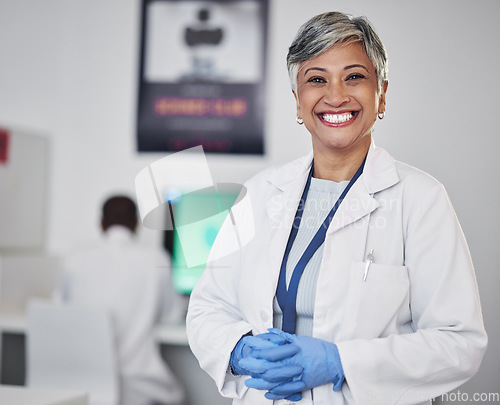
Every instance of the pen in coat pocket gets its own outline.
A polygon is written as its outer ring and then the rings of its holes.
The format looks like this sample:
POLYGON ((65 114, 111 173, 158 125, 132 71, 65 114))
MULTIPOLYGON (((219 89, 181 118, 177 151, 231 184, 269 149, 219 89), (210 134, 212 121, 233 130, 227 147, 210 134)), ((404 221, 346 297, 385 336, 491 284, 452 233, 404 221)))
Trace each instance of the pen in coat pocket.
POLYGON ((371 249, 367 257, 366 261, 364 274, 363 279, 363 281, 366 281, 368 273, 370 266, 373 261, 374 258, 373 253, 373 249, 371 249))

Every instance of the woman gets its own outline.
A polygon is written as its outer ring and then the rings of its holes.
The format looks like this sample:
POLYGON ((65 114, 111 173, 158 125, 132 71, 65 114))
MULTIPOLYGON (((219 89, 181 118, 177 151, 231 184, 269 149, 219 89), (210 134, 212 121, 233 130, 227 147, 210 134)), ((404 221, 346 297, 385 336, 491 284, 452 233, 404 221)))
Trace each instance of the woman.
MULTIPOLYGON (((381 41, 366 18, 355 18, 334 11, 316 16, 302 26, 290 48, 287 61, 297 108, 297 123, 305 125, 312 137, 312 153, 291 163, 264 171, 245 184, 250 210, 234 210, 243 219, 252 214, 256 231, 251 243, 224 257, 223 235, 231 229, 229 222, 223 227, 213 249, 213 258, 191 297, 187 321, 190 344, 202 367, 214 378, 222 395, 234 398, 234 404, 267 404, 283 398, 305 404, 430 404, 430 400, 462 384, 478 370, 487 342, 482 320, 474 272, 464 236, 443 186, 430 176, 396 160, 372 143, 371 134, 375 120, 385 117, 387 80, 387 56, 381 41)), ((239 226, 240 237, 252 231, 252 227, 239 226)))

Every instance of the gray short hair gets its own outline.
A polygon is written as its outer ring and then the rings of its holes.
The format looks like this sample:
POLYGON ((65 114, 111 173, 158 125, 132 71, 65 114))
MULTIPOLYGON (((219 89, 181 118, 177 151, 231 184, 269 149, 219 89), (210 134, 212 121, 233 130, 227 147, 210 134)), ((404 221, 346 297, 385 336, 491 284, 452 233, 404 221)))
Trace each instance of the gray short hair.
POLYGON ((378 81, 379 91, 387 79, 388 69, 388 60, 385 47, 371 24, 366 17, 355 17, 339 12, 327 12, 314 17, 301 26, 289 49, 287 57, 287 63, 292 89, 296 91, 298 69, 300 64, 321 54, 337 44, 361 43, 368 57, 374 66, 378 81))

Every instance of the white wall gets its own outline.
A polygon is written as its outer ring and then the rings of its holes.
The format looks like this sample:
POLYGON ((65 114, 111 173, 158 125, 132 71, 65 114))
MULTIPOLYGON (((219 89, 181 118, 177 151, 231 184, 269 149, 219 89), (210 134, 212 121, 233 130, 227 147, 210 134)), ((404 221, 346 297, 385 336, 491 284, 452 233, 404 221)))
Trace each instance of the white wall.
MULTIPOLYGON (((386 118, 376 126, 375 141, 398 158, 429 172, 446 185, 469 242, 477 273, 490 345, 480 372, 466 387, 469 393, 496 392, 500 386, 500 326, 497 314, 500 254, 498 232, 500 225, 497 155, 500 144, 495 122, 498 118, 500 83, 498 78, 500 29, 498 22, 500 2, 496 0, 463 1, 459 0, 389 1, 271 0, 268 72, 267 156, 263 157, 208 156, 215 181, 242 181, 261 168, 302 155, 310 146, 308 134, 295 123, 295 106, 289 88, 284 61, 288 47, 299 25, 312 15, 335 8, 355 14, 367 15, 382 37, 390 57, 388 104, 386 118)), ((23 128, 44 134, 51 139, 52 160, 47 242, 48 250, 58 252, 97 235, 97 210, 104 195, 114 191, 133 191, 134 177, 139 170, 165 154, 139 154, 135 152, 134 125, 140 0, 0 0, 0 126, 23 128)), ((158 235, 151 231, 143 231, 143 240, 154 242, 158 235)))

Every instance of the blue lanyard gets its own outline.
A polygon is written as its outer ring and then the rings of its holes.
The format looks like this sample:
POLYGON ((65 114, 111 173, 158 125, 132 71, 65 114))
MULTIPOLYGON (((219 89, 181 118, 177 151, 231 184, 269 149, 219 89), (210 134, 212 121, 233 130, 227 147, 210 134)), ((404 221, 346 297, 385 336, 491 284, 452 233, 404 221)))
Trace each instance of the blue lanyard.
POLYGON ((307 264, 317 250, 323 243, 325 239, 327 230, 338 208, 352 186, 362 173, 366 159, 365 159, 338 199, 300 258, 293 272, 288 289, 286 285, 286 266, 291 248, 297 235, 301 220, 311 181, 314 166, 313 162, 301 199, 299 203, 285 251, 281 267, 276 296, 277 294, 278 303, 283 313, 283 317, 282 330, 289 333, 295 333, 296 321, 296 300, 299 282, 305 268, 307 264))

